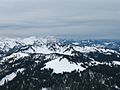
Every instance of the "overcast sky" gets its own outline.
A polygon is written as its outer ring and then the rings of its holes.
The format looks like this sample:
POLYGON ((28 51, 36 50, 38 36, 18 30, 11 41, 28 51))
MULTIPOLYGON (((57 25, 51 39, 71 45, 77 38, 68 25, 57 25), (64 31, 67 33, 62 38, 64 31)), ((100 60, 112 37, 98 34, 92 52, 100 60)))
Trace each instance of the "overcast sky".
POLYGON ((45 35, 49 36, 54 35, 64 35, 69 36, 69 35, 81 37, 79 38, 97 38, 112 39, 112 38, 116 39, 120 39, 120 0, 0 0, 0 36, 3 37, 19 37, 34 36, 45 35))

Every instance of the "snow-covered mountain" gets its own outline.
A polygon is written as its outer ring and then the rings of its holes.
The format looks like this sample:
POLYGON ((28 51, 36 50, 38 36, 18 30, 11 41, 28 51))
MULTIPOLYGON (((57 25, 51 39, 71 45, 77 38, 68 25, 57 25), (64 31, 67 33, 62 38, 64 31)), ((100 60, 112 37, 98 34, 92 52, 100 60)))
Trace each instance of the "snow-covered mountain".
MULTIPOLYGON (((16 87, 15 83, 19 83, 20 84, 19 88, 22 88, 19 90, 25 90, 26 87, 28 89, 26 90, 39 90, 43 88, 55 90, 57 90, 57 89, 56 86, 56 82, 57 82, 61 83, 59 81, 54 81, 54 82, 51 86, 49 79, 51 78, 57 80, 61 77, 62 78, 66 75, 79 73, 79 77, 82 78, 86 78, 81 74, 87 74, 89 71, 88 75, 90 75, 90 79, 91 79, 91 73, 97 75, 96 72, 92 72, 97 68, 98 69, 104 67, 109 67, 104 69, 106 69, 106 70, 110 68, 117 68, 118 70, 120 63, 120 41, 116 40, 115 41, 111 40, 78 40, 80 41, 61 39, 56 39, 52 37, 40 38, 32 37, 28 37, 30 38, 23 38, 25 39, 17 38, 19 39, 1 38, 0 41, 0 90, 11 90, 10 88, 16 87), (39 82, 40 86, 39 87, 39 89, 35 89, 39 86, 31 87, 35 82, 39 82), (19 79, 19 78, 21 77, 23 81, 21 83, 19 79), (59 76, 60 74, 64 76, 57 77, 57 75, 59 76), (30 85, 26 84, 28 81, 30 85), (28 75, 27 79, 24 78, 28 75), (48 76, 46 76, 46 72, 47 74, 48 76), (53 75, 55 74, 56 76, 53 75), (45 75, 46 77, 43 76, 45 75)), ((113 86, 108 89, 104 89, 107 90, 118 90, 120 89, 119 85, 114 85, 115 84, 114 82, 113 86)), ((66 87, 69 89, 64 89, 65 90, 81 90, 79 89, 71 89, 69 85, 66 86, 60 86, 63 87, 63 88, 58 90, 64 90, 62 89, 66 87)), ((106 86, 107 85, 109 84, 102 83, 107 81, 103 80, 103 82, 99 82, 101 86, 102 85, 106 86)), ((101 74, 105 75, 101 72, 100 77, 102 77, 101 74)), ((94 79, 95 77, 94 75, 92 78, 94 79)), ((104 77, 108 79, 110 77, 104 77)), ((68 80, 66 80, 61 81, 64 82, 68 80)), ((82 81, 79 80, 77 83, 82 81)), ((80 89, 83 90, 88 90, 86 89, 80 89)), ((92 90, 97 90, 95 89, 89 89, 92 90)), ((70 77, 65 77, 71 79, 70 77)), ((94 84, 92 87, 94 87, 95 88, 94 84)), ((75 86, 78 87, 79 85, 75 86)), ((115 72, 118 73, 120 72, 115 72)))

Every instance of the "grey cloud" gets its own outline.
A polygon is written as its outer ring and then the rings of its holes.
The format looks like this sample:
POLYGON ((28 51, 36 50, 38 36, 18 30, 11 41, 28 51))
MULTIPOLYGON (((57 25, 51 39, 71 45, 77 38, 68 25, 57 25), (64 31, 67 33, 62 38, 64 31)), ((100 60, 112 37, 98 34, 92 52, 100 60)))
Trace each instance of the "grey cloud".
POLYGON ((119 19, 120 13, 120 5, 119 7, 120 0, 98 0, 100 1, 92 0, 0 0, 0 36, 16 36, 14 37, 21 36, 40 35, 70 35, 79 36, 85 38, 85 37, 90 38, 115 38, 119 39, 120 30, 120 17, 119 19))

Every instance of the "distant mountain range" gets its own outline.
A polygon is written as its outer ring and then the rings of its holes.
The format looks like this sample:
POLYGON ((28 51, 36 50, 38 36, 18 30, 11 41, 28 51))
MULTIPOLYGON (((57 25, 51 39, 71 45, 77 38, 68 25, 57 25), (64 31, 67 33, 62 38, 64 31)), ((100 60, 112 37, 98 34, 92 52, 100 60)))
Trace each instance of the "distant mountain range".
POLYGON ((28 37, 30 38, 19 39, 21 38, 16 39, 12 39, 8 38, 0 39, 0 90, 120 90, 120 41, 118 40, 76 40, 56 39, 52 37, 40 38, 32 37, 28 37))

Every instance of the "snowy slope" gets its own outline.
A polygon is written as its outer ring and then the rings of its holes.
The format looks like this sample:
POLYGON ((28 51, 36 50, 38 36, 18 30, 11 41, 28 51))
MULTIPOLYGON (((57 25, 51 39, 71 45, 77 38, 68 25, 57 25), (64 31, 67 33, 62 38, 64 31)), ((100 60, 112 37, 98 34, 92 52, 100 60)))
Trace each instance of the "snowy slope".
POLYGON ((49 68, 53 69, 54 72, 57 73, 70 72, 75 70, 79 70, 82 71, 86 69, 86 68, 81 67, 81 65, 79 62, 78 64, 69 62, 67 59, 63 59, 59 60, 61 59, 59 58, 56 59, 51 61, 45 64, 47 65, 43 68, 48 68, 49 70, 49 68))

